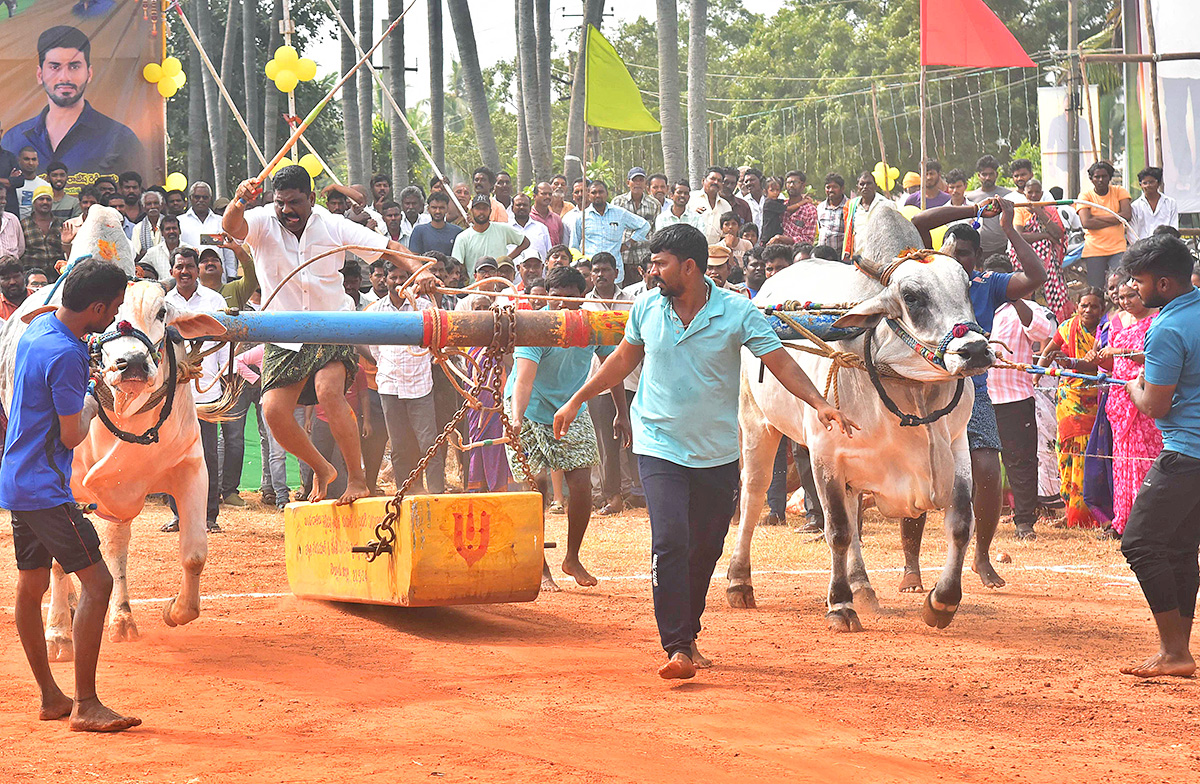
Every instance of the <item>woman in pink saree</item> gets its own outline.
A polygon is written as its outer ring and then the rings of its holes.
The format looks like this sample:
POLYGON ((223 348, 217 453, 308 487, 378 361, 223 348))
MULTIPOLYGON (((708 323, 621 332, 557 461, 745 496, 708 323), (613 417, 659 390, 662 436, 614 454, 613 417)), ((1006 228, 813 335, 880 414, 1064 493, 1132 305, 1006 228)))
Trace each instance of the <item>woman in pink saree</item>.
MULTIPOLYGON (((1110 386, 1106 409, 1113 433, 1113 531, 1119 536, 1123 531, 1134 499, 1153 461, 1162 450, 1162 437, 1153 420, 1140 412, 1134 407, 1123 385, 1110 386)), ((1126 282, 1119 285, 1118 304, 1134 321, 1113 335, 1110 344, 1097 353, 1098 364, 1111 372, 1115 378, 1135 378, 1142 369, 1146 334, 1157 312, 1146 307, 1135 289, 1126 282)))

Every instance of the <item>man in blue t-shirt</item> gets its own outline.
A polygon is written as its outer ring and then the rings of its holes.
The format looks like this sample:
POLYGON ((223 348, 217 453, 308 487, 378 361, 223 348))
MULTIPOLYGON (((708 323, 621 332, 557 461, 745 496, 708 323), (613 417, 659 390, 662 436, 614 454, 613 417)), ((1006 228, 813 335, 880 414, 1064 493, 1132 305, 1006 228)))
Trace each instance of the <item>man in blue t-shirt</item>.
POLYGON ((62 304, 56 311, 37 316, 21 337, 16 348, 13 390, 0 475, 0 506, 11 511, 14 548, 18 571, 15 620, 25 653, 41 692, 40 720, 54 720, 70 715, 71 730, 117 732, 141 724, 139 719, 121 716, 101 704, 96 695, 95 675, 105 616, 113 582, 100 553, 97 532, 77 506, 70 489, 73 451, 87 436, 97 405, 94 397, 88 397, 89 355, 83 336, 107 329, 122 303, 127 282, 124 273, 114 265, 87 258, 76 265, 64 282, 62 304), (49 667, 41 609, 42 598, 49 586, 52 560, 79 578, 83 590, 72 622, 75 657, 75 695, 73 701, 59 689, 49 667))
MULTIPOLYGON (((537 484, 547 506, 552 498, 548 471, 563 470, 569 495, 567 548, 561 569, 583 586, 594 586, 598 581, 580 564, 579 551, 591 514, 591 467, 600 463, 596 436, 590 417, 579 417, 560 440, 555 439, 553 429, 554 415, 587 381, 593 355, 603 358, 614 352, 611 346, 589 347, 519 347, 514 352, 514 368, 506 386, 505 397, 520 443, 532 470, 538 472, 537 484)), ((572 267, 555 267, 544 279, 549 296, 578 300, 584 296, 586 283, 581 273, 572 267)), ((630 444, 630 428, 622 378, 609 388, 617 411, 613 429, 624 448, 630 444)), ((579 310, 581 301, 551 302, 550 309, 579 310)), ((544 562, 543 590, 558 590, 548 567, 544 562)), ((510 467, 518 480, 523 480, 510 444, 508 450, 510 467)))
POLYGON ((1191 283, 1193 260, 1184 242, 1169 235, 1155 235, 1131 245, 1124 258, 1125 267, 1147 308, 1161 308, 1146 336, 1144 371, 1125 388, 1139 412, 1154 418, 1163 439, 1163 449, 1151 467, 1135 499, 1122 538, 1122 551, 1137 578, 1152 612, 1160 639, 1160 650, 1140 665, 1121 668, 1122 673, 1139 677, 1192 676, 1197 668, 1190 651, 1190 638, 1200 577, 1198 554, 1200 547, 1200 407, 1200 292, 1191 283))
POLYGON ((638 297, 630 311, 623 340, 597 373, 554 414, 554 434, 560 438, 585 417, 576 418, 585 402, 606 389, 618 390, 625 379, 641 362, 642 372, 632 410, 633 443, 649 513, 652 538, 651 580, 656 621, 668 660, 657 672, 664 679, 692 679, 697 668, 712 664, 700 655, 696 642, 713 569, 719 559, 735 507, 739 476, 739 435, 737 418, 742 346, 750 350, 790 393, 814 408, 823 427, 839 427, 848 436, 857 425, 828 404, 784 348, 762 314, 742 293, 719 288, 707 277, 708 243, 702 231, 683 222, 662 228, 650 241, 650 276, 655 289, 638 297))
POLYGON ((451 257, 455 238, 464 229, 446 222, 446 218, 449 205, 449 195, 444 191, 432 191, 427 198, 427 209, 430 219, 429 223, 419 224, 414 227, 409 239, 408 246, 412 252, 423 255, 436 251, 451 257))
MULTIPOLYGON (((977 324, 987 333, 991 331, 996 310, 1007 302, 1026 298, 1043 285, 1047 276, 1044 264, 1015 227, 1013 204, 998 196, 981 205, 946 206, 925 210, 912 218, 927 248, 931 243, 929 230, 953 221, 1000 216, 1001 229, 1016 254, 1022 271, 1014 273, 984 272, 980 232, 969 224, 956 224, 947 229, 941 251, 959 261, 970 278, 969 295, 977 324)), ((990 563, 990 546, 998 525, 1002 502, 1002 485, 1000 465, 1001 440, 995 412, 987 392, 987 377, 986 373, 973 377, 975 396, 967 433, 971 453, 976 543, 975 558, 972 567, 987 588, 999 588, 1006 584, 990 563)), ((902 523, 902 540, 906 543, 906 572, 915 566, 924 521, 924 517, 902 523)), ((1033 536, 1031 531, 1021 533, 1024 539, 1033 536)))

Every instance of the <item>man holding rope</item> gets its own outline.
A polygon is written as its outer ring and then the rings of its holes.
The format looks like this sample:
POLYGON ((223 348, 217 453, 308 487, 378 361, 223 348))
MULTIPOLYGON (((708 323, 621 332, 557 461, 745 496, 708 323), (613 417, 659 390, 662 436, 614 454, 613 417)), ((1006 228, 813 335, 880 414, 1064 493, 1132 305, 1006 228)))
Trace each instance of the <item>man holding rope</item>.
MULTIPOLYGON (((419 264, 403 245, 316 206, 310 175, 302 167, 292 165, 281 168, 273 178, 273 205, 246 210, 261 188, 253 179, 242 182, 223 217, 222 228, 227 234, 251 247, 264 296, 264 311, 336 311, 353 309, 339 273, 344 265, 344 245, 375 249, 353 251, 370 263, 389 251, 399 269, 418 274, 419 264)), ((296 405, 322 404, 333 434, 347 466, 347 487, 338 502, 344 504, 369 495, 362 463, 357 421, 345 397, 357 369, 356 347, 313 344, 266 345, 262 368, 262 398, 264 414, 271 431, 283 448, 314 469, 314 486, 309 501, 322 501, 337 471, 320 453, 292 415, 296 405)), ((417 293, 430 293, 440 282, 426 270, 413 282, 417 293)))

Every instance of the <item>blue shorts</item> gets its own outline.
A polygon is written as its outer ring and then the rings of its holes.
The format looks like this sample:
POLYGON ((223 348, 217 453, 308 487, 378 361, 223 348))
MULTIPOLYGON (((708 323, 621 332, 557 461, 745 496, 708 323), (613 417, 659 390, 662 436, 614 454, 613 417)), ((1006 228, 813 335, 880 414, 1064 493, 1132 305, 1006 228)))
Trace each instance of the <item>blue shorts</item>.
POLYGON ((967 428, 969 448, 972 452, 979 449, 989 449, 1000 451, 1002 447, 995 412, 986 388, 982 389, 977 387, 971 416, 967 428))

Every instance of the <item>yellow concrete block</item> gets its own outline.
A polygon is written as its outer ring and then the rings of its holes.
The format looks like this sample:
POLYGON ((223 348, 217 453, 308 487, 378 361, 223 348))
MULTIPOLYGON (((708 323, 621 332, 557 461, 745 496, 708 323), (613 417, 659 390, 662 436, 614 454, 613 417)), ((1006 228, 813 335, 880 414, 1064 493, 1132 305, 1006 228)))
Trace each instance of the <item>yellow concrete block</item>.
POLYGON ((367 498, 340 507, 331 501, 289 504, 284 511, 286 564, 290 589, 299 597, 402 606, 432 606, 532 601, 540 592, 544 534, 541 494, 533 492, 411 496, 404 499, 397 524, 394 552, 367 563, 367 555, 350 551, 375 539, 375 527, 383 520, 388 497, 367 498))

